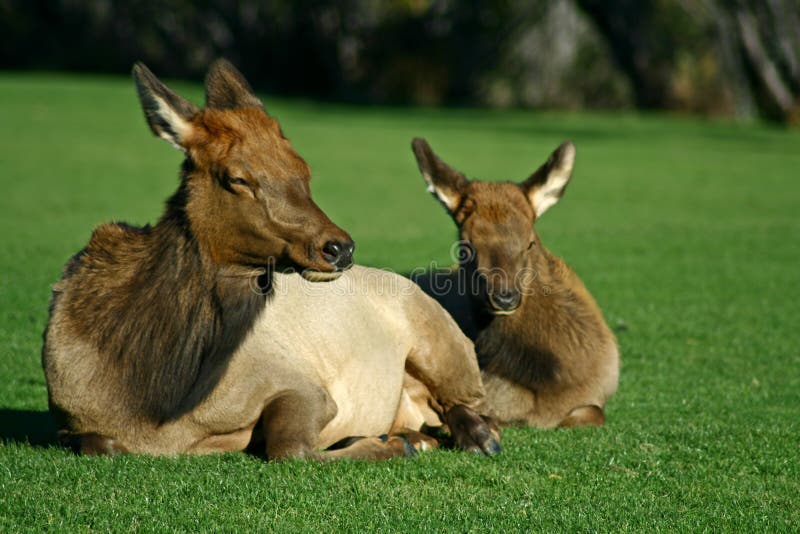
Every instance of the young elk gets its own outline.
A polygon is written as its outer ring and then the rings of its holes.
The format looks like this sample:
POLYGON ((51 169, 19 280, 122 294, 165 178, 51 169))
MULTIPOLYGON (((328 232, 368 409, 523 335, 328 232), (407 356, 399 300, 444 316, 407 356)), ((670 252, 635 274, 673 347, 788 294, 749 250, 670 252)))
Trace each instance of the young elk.
POLYGON ((519 423, 545 428, 560 426, 602 425, 605 420, 603 409, 606 402, 615 392, 618 384, 619 360, 617 344, 592 296, 574 272, 542 245, 534 229, 534 222, 560 199, 571 177, 576 147, 570 142, 563 143, 538 170, 522 183, 501 182, 493 183, 470 180, 444 163, 423 139, 414 139, 412 148, 428 188, 450 214, 458 227, 462 245, 459 272, 469 294, 454 299, 452 295, 439 295, 440 300, 474 341, 487 393, 482 411, 504 424, 519 423))
POLYGON ((413 453, 409 440, 401 436, 352 439, 336 450, 319 451, 350 436, 376 436, 394 429, 410 437, 418 448, 429 443, 415 431, 425 422, 440 418, 449 423, 459 447, 492 453, 500 450, 486 423, 469 408, 479 404, 483 391, 472 345, 437 304, 419 291, 404 291, 396 300, 378 293, 368 269, 351 268, 354 244, 349 235, 331 222, 310 197, 310 169, 284 137, 277 122, 268 116, 240 73, 224 60, 213 64, 206 79, 206 109, 199 109, 167 88, 144 65, 136 64, 133 73, 139 97, 150 129, 185 153, 180 183, 158 224, 139 228, 117 223, 97 227, 86 247, 67 263, 61 281, 54 285, 42 356, 50 403, 65 440, 85 453, 138 452, 156 454, 242 450, 250 443, 255 427, 260 427, 267 457, 382 458, 413 453), (402 388, 413 380, 422 385, 435 412, 413 402, 402 388), (285 270, 300 270, 306 278, 330 280, 314 284, 285 270))

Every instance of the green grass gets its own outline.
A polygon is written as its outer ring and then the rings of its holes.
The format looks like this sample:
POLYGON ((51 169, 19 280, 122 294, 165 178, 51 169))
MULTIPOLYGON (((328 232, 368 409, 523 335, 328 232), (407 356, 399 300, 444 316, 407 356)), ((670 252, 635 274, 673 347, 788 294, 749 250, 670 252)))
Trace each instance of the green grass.
MULTIPOLYGON (((243 454, 170 458, 84 458, 46 444, 50 426, 39 353, 50 288, 67 258, 85 244, 94 225, 112 219, 143 223, 154 220, 176 183, 180 155, 147 131, 129 79, 0 74, 0 437, 0 531, 48 528, 54 530, 331 530, 381 530, 688 531, 797 531, 800 526, 800 178, 800 134, 762 125, 749 126, 664 116, 358 108, 266 98, 267 106, 313 169, 312 194, 335 221, 350 231, 358 243, 357 261, 405 272, 433 261, 448 265, 454 225, 425 191, 408 145, 414 135, 424 135, 444 158, 474 177, 522 180, 566 137, 578 146, 577 170, 565 198, 537 225, 543 242, 574 267, 598 300, 620 341, 623 363, 619 392, 606 408, 609 422, 604 428, 568 431, 506 430, 503 455, 490 459, 443 451, 386 463, 271 464, 243 454)), ((201 88, 177 83, 178 88, 199 102, 201 88)))

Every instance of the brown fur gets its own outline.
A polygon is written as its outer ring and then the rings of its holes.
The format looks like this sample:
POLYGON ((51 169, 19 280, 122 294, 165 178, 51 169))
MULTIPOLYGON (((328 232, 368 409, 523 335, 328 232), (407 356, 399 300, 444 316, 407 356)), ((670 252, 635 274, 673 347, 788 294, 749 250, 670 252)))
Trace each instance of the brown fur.
MULTIPOLYGON (((141 413, 160 423, 190 411, 213 387, 226 361, 245 336, 264 305, 265 295, 252 291, 250 276, 256 268, 264 272, 276 263, 331 270, 316 257, 298 251, 315 250, 314 240, 350 240, 312 202, 308 193, 309 168, 281 134, 277 122, 267 116, 260 107, 220 110, 211 108, 201 111, 164 88, 150 73, 139 68, 137 79, 146 114, 153 94, 166 94, 184 115, 192 132, 178 141, 186 153, 179 188, 168 201, 164 215, 154 227, 137 228, 123 224, 106 224, 96 229, 85 249, 70 260, 62 279, 54 288, 52 308, 62 329, 93 347, 107 357, 107 365, 95 370, 91 381, 101 389, 112 383, 119 402, 112 409, 120 412, 141 413), (278 193, 268 215, 258 198, 274 191, 278 193), (242 177, 248 185, 228 183, 229 176, 242 177), (287 247, 295 249, 294 258, 281 252, 287 247), (273 223, 279 215, 285 219, 284 227, 273 223)), ((238 79, 228 68, 214 68, 209 77, 209 93, 233 93, 224 78, 238 79)), ((170 126, 151 118, 153 131, 170 126)), ((46 332, 44 350, 50 349, 46 332)))
MULTIPOLYGON (((295 153, 274 119, 268 117, 242 76, 226 61, 212 65, 206 82, 207 108, 202 111, 167 88, 142 64, 133 69, 139 97, 151 130, 186 154, 179 186, 156 225, 141 228, 109 223, 96 229, 87 246, 67 263, 61 280, 54 286, 42 354, 51 408, 57 418, 64 441, 85 454, 210 452, 245 449, 258 426, 269 458, 386 458, 415 452, 406 437, 363 438, 326 454, 318 450, 348 436, 388 431, 396 420, 405 372, 419 380, 443 419, 453 408, 469 415, 484 393, 472 347, 438 305, 411 291, 405 299, 378 300, 367 273, 353 269, 341 277, 367 292, 358 299, 337 298, 333 287, 322 283, 323 289, 301 285, 299 274, 283 274, 288 269, 301 269, 304 278, 333 280, 352 265, 353 244, 347 233, 335 226, 310 198, 308 165, 295 153), (352 388, 370 368, 382 371, 366 387, 352 388), (426 325, 451 333, 434 341, 426 325), (348 315, 370 314, 347 324, 348 315), (381 378, 391 387, 378 388, 381 378), (453 381, 449 369, 462 378, 453 381)), ((461 445, 493 453, 496 442, 485 434, 482 422, 473 422, 462 429, 461 445)), ((421 426, 424 416, 410 404, 408 420, 421 426)))
MULTIPOLYGON (((575 148, 569 142, 562 145, 539 170, 523 183, 470 181, 441 161, 424 141, 417 139, 412 145, 421 170, 432 191, 452 216, 458 227, 461 240, 468 244, 461 262, 461 272, 452 274, 466 279, 470 294, 460 298, 441 294, 437 297, 452 313, 467 334, 474 339, 487 393, 483 410, 503 423, 522 423, 544 427, 602 424, 604 420, 602 409, 617 387, 619 362, 616 342, 593 298, 580 280, 568 266, 544 247, 533 227, 537 217, 563 194, 572 169, 575 148)), ((420 280, 429 292, 432 284, 420 280)))
POLYGON ((226 277, 223 270, 212 267, 210 261, 202 256, 185 222, 185 214, 171 204, 168 213, 155 228, 133 228, 115 224, 103 225, 95 231, 87 247, 72 260, 72 273, 54 287, 53 306, 61 311, 63 327, 107 356, 108 364, 96 370, 92 380, 98 384, 119 384, 119 406, 163 422, 184 413, 205 396, 229 356, 247 333, 264 304, 265 296, 251 291, 247 278, 226 277))

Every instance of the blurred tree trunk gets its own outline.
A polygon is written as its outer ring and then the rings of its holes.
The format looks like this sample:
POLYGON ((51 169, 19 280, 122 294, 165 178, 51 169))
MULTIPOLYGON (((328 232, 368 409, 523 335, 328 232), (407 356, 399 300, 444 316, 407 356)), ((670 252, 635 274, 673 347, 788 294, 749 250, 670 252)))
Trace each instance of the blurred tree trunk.
POLYGON ((736 24, 745 60, 762 101, 762 107, 766 113, 787 122, 797 122, 800 117, 800 71, 798 64, 798 55, 800 55, 800 2, 789 0, 769 0, 764 2, 751 0, 743 2, 738 2, 732 11, 736 24))
POLYGON ((800 118, 800 0, 575 0, 595 22, 609 43, 615 59, 631 80, 637 104, 642 108, 693 109, 704 112, 733 112, 740 116, 751 116, 759 112, 764 116, 785 122, 797 122, 800 118))
POLYGON ((671 74, 670 57, 672 46, 665 38, 670 37, 654 30, 653 23, 655 4, 652 0, 577 0, 577 4, 591 17, 607 41, 618 65, 631 79, 637 106, 644 108, 661 108, 668 99, 666 93, 671 74))

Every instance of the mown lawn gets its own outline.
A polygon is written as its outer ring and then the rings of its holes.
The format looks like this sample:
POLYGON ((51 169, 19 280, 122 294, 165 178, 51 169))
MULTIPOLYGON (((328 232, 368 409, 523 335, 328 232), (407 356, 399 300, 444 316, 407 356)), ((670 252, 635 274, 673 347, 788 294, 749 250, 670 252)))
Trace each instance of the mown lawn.
MULTIPOLYGON (((357 108, 266 98, 267 106, 313 169, 312 193, 326 212, 356 238, 358 262, 405 272, 433 261, 448 265, 454 225, 425 190, 409 147, 412 136, 424 135, 444 158, 476 178, 523 179, 566 137, 578 146, 577 170, 566 196, 537 226, 544 243, 574 266, 598 300, 620 341, 623 365, 619 391, 607 407, 609 422, 604 428, 566 431, 507 430, 502 455, 492 459, 445 451, 384 463, 270 464, 244 454, 169 458, 84 458, 52 446, 44 380, 38 359, 50 288, 66 259, 86 242, 94 225, 112 219, 141 223, 153 221, 176 184, 180 154, 149 134, 128 79, 0 73, 0 532, 24 529, 81 530, 368 530, 699 531, 798 531, 800 520, 800 134, 762 125, 748 126, 660 116, 357 108)), ((178 83, 176 87, 200 102, 201 87, 178 83)))

